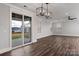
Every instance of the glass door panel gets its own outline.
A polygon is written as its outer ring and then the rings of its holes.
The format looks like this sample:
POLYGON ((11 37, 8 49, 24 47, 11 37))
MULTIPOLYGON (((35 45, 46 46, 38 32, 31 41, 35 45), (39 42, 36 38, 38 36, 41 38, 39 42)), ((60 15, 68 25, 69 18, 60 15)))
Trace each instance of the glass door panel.
POLYGON ((23 30, 21 29, 23 28, 22 23, 23 23, 22 19, 22 15, 16 14, 17 13, 12 13, 12 47, 15 47, 23 44, 22 33, 23 30))
POLYGON ((31 42, 31 17, 25 16, 24 17, 24 44, 29 43, 27 42, 31 42))

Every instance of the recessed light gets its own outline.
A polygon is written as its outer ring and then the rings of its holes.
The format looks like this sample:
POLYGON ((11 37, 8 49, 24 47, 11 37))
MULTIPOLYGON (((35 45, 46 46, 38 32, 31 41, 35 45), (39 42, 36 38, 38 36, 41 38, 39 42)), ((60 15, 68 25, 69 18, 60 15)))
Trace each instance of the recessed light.
POLYGON ((27 7, 25 4, 24 7, 27 7))

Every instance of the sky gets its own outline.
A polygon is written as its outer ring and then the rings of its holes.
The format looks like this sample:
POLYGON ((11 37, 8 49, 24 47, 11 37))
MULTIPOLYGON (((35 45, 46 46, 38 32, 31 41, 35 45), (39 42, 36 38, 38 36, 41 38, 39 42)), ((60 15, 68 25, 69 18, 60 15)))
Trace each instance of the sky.
MULTIPOLYGON (((22 21, 12 20, 12 27, 21 27, 22 25, 22 21)), ((25 21, 24 23, 26 27, 29 27, 30 25, 29 21, 25 21)))

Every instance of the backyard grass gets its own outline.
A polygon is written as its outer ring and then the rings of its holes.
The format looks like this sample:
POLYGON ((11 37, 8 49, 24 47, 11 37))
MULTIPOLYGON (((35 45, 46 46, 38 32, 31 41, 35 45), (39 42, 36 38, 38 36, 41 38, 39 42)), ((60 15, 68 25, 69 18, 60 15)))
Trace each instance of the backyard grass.
MULTIPOLYGON (((16 34, 16 32, 12 32, 12 39, 17 39, 22 37, 22 33, 21 32, 17 32, 16 34)), ((24 33, 24 37, 26 38, 30 38, 30 37, 29 33, 24 33)))
POLYGON ((12 32, 12 39, 17 39, 22 37, 22 33, 20 32, 14 33, 16 32, 12 32))

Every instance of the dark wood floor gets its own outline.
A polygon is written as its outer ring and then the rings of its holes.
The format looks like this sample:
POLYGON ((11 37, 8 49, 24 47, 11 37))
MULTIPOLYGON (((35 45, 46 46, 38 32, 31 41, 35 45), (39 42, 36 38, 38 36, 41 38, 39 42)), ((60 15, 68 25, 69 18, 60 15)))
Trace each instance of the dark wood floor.
POLYGON ((75 37, 61 36, 51 36, 43 38, 42 38, 38 40, 39 41, 30 45, 19 48, 6 53, 2 54, 2 56, 78 56, 79 54, 79 37, 75 37))

